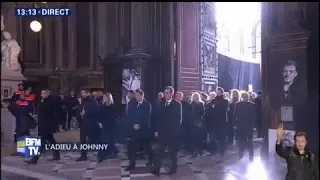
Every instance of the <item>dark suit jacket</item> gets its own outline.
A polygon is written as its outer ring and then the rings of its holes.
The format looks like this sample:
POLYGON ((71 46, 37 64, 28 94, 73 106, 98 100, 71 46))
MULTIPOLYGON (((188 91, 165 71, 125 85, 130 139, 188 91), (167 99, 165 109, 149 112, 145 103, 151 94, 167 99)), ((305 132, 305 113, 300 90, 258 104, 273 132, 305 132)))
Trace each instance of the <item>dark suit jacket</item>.
POLYGON ((78 104, 79 104, 78 99, 76 96, 72 97, 71 96, 67 96, 64 100, 64 103, 67 107, 68 113, 70 113, 75 114, 76 110, 75 108, 76 108, 78 104))
POLYGON ((156 118, 159 117, 159 113, 161 108, 160 108, 163 102, 163 100, 159 101, 158 99, 157 101, 153 103, 152 107, 151 118, 151 126, 154 132, 155 128, 156 118))
POLYGON ((226 99, 222 97, 218 97, 218 96, 208 104, 208 108, 210 108, 207 110, 208 114, 208 118, 209 124, 211 124, 213 128, 213 130, 221 132, 219 131, 221 131, 225 129, 227 122, 227 111, 229 107, 229 101, 226 99))
POLYGON ((194 124, 194 125, 198 125, 200 123, 202 124, 203 123, 202 119, 203 121, 204 111, 204 103, 198 103, 195 102, 191 103, 192 122, 193 120, 194 124))
POLYGON ((57 131, 59 122, 58 121, 56 115, 57 117, 57 104, 54 98, 55 97, 50 96, 47 98, 43 99, 40 103, 39 107, 38 122, 38 131, 40 136, 43 135, 50 133, 53 133, 57 131))
POLYGON ((234 112, 236 104, 235 102, 231 102, 229 105, 229 108, 227 114, 228 124, 229 124, 233 125, 234 123, 234 112))
POLYGON ((82 122, 88 124, 93 124, 91 123, 97 124, 99 117, 99 104, 94 98, 89 97, 85 99, 84 98, 82 105, 81 109, 80 107, 80 113, 83 109, 85 111, 85 115, 82 118, 82 122))
POLYGON ((99 107, 98 103, 94 98, 88 97, 87 98, 83 100, 81 105, 80 106, 79 112, 85 111, 85 115, 83 117, 79 116, 81 117, 80 124, 80 128, 84 131, 85 131, 87 136, 92 139, 94 139, 97 135, 99 131, 98 130, 98 123, 100 115, 99 112, 99 107))
POLYGON ((187 125, 188 123, 188 125, 192 123, 192 105, 187 101, 182 101, 180 102, 182 106, 182 125, 187 125))
POLYGON ((237 131, 243 131, 252 132, 254 126, 254 122, 256 118, 255 108, 255 104, 251 102, 248 101, 248 102, 243 101, 241 102, 236 103, 234 112, 235 124, 237 128, 237 131))
POLYGON ((257 119, 255 120, 260 121, 261 121, 262 111, 262 106, 261 97, 257 97, 257 99, 256 97, 254 101, 255 107, 255 108, 257 119))
POLYGON ((132 123, 133 119, 132 121, 134 110, 136 109, 137 105, 137 104, 136 100, 130 100, 127 105, 126 110, 126 115, 125 120, 126 118, 127 123, 132 123))
POLYGON ((137 102, 136 108, 133 110, 132 125, 133 132, 133 136, 137 136, 141 137, 145 136, 149 136, 151 132, 150 120, 151 114, 151 106, 149 102, 145 100, 144 100, 140 103, 137 102), (134 124, 138 124, 140 127, 140 129, 138 130, 134 130, 133 128, 134 124))
POLYGON ((180 133, 180 127, 182 119, 182 104, 173 99, 170 103, 169 105, 165 106, 166 102, 165 101, 162 103, 159 115, 159 118, 157 118, 156 127, 156 131, 159 135, 159 139, 168 140, 178 138, 180 133))
POLYGON ((108 106, 101 104, 100 103, 99 110, 99 121, 102 125, 103 127, 101 133, 102 138, 100 139, 107 140, 113 140, 114 137, 116 133, 116 113, 114 105, 112 104, 108 106))

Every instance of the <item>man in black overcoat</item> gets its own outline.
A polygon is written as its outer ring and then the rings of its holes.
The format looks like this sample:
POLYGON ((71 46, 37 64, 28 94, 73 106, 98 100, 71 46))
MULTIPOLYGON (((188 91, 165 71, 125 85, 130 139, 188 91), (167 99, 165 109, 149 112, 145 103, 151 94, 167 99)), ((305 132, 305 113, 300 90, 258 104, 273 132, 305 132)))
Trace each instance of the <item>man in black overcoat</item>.
POLYGON ((128 148, 128 156, 130 161, 129 166, 125 169, 127 170, 131 170, 135 168, 136 158, 136 154, 140 149, 140 145, 142 145, 144 151, 148 156, 148 161, 147 165, 151 165, 152 159, 150 139, 151 129, 150 122, 151 110, 151 106, 149 102, 145 100, 144 99, 144 92, 141 90, 136 90, 135 95, 137 103, 137 105, 133 112, 131 127, 130 131, 131 133, 130 138, 130 142, 128 148))
POLYGON ((217 95, 215 99, 210 102, 207 106, 207 111, 208 115, 207 118, 208 124, 212 125, 212 131, 209 135, 211 143, 214 143, 214 145, 221 155, 223 156, 225 155, 226 147, 227 127, 227 113, 229 106, 229 102, 228 100, 224 98, 224 89, 220 87, 218 87, 216 91, 217 95))
POLYGON ((77 96, 75 94, 74 90, 70 90, 69 94, 70 95, 66 97, 65 100, 64 99, 67 109, 68 118, 67 127, 66 129, 70 130, 71 128, 71 124, 73 116, 74 117, 76 117, 77 107, 79 103, 77 96))
MULTIPOLYGON (((98 126, 99 118, 99 106, 97 100, 94 99, 91 95, 90 91, 86 89, 85 89, 81 91, 82 101, 80 107, 80 137, 80 143, 83 144, 88 143, 88 139, 90 143, 98 143, 99 141, 99 124, 98 126)), ((87 159, 87 151, 85 150, 81 150, 81 156, 75 161, 86 161, 87 159)))
POLYGON ((249 96, 247 92, 242 92, 241 97, 241 101, 236 103, 234 111, 234 116, 235 120, 234 122, 236 127, 236 135, 238 140, 239 152, 239 158, 242 159, 245 150, 247 149, 249 154, 249 160, 252 161, 253 159, 254 154, 253 143, 253 130, 254 124, 256 117, 255 104, 249 101, 249 96))
MULTIPOLYGON (((53 134, 57 131, 57 127, 59 126, 59 122, 57 121, 56 114, 56 110, 57 106, 56 102, 52 96, 50 95, 50 91, 48 90, 43 90, 42 89, 41 94, 42 99, 39 106, 38 123, 38 133, 41 138, 42 145, 41 150, 41 152, 43 152, 45 143, 44 142, 51 144, 55 144, 57 142, 56 141, 53 134)), ((25 161, 26 163, 31 164, 37 164, 39 157, 40 156, 35 156, 35 157, 29 160, 25 161)), ((60 160, 60 154, 58 150, 53 152, 53 156, 52 160, 60 160)))
POLYGON ((164 92, 165 96, 165 100, 161 106, 161 109, 159 114, 159 118, 157 118, 156 127, 156 131, 154 134, 158 139, 159 143, 155 151, 155 157, 153 163, 154 166, 151 172, 157 176, 160 176, 161 161, 164 154, 165 148, 168 146, 172 163, 172 166, 168 174, 175 174, 177 170, 177 154, 179 146, 180 129, 182 118, 182 104, 177 101, 173 99, 174 91, 173 87, 169 86, 166 87, 164 92))

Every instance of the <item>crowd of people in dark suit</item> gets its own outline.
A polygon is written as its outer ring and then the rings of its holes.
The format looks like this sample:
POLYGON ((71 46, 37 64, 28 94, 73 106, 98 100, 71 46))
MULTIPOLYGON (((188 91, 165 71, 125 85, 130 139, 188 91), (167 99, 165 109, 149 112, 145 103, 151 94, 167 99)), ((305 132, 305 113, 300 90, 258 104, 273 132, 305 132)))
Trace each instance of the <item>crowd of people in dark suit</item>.
MULTIPOLYGON (((126 123, 128 157, 130 161, 127 171, 134 169, 136 164, 137 153, 142 151, 148 158, 147 166, 151 167, 151 173, 159 176, 162 159, 168 150, 172 165, 169 174, 174 174, 177 170, 177 152, 182 148, 193 157, 201 155, 205 152, 212 154, 218 153, 224 157, 228 142, 233 144, 236 133, 239 144, 239 157, 242 158, 245 149, 248 149, 251 161, 253 157, 253 128, 259 126, 261 102, 260 97, 261 92, 258 92, 258 96, 254 99, 245 91, 232 90, 230 99, 221 87, 208 95, 202 92, 193 92, 187 97, 180 91, 175 92, 173 87, 169 86, 162 91, 158 93, 157 101, 150 103, 145 99, 143 90, 129 91, 128 96, 130 100, 126 106, 126 112, 123 119, 126 123)), ((59 130, 59 126, 63 125, 64 130, 70 129, 69 123, 74 116, 79 121, 80 133, 80 143, 108 143, 108 151, 98 152, 98 161, 117 157, 118 151, 115 145, 118 128, 117 123, 117 115, 112 95, 101 91, 91 92, 85 88, 81 93, 81 102, 75 95, 73 90, 65 97, 59 94, 55 94, 47 90, 41 90, 41 101, 38 106, 38 132, 43 142, 56 143, 53 134, 59 130)), ((20 93, 18 102, 26 100, 25 106, 17 108, 12 105, 10 108, 18 121, 22 122, 21 117, 31 117, 34 112, 33 107, 24 97, 25 93, 20 93)), ((35 125, 30 125, 15 131, 17 136, 29 135, 29 130, 35 125)), ((87 161, 87 151, 82 151, 77 161, 87 161)), ((59 151, 54 151, 52 160, 60 160, 59 151)), ((39 157, 35 157, 25 162, 36 165, 39 157)), ((19 89, 23 92, 23 87, 19 89)))

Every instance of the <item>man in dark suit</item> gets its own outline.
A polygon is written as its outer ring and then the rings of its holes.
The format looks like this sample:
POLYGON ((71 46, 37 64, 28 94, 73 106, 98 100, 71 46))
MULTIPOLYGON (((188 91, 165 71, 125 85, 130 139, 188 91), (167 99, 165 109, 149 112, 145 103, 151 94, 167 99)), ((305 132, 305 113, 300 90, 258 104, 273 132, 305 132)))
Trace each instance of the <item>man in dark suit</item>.
POLYGON ((224 89, 220 87, 218 87, 216 91, 216 98, 209 103, 208 106, 209 109, 207 111, 209 124, 212 125, 212 132, 209 134, 210 140, 219 152, 221 156, 224 156, 226 150, 226 146, 227 126, 227 113, 229 106, 229 102, 228 100, 224 98, 224 89))
POLYGON ((145 100, 144 99, 144 92, 141 90, 136 90, 135 95, 137 103, 137 105, 133 112, 131 128, 131 135, 130 142, 128 148, 128 154, 130 162, 128 167, 124 170, 131 170, 135 168, 136 160, 136 153, 140 150, 140 146, 141 144, 144 150, 144 151, 148 156, 148 164, 146 165, 151 165, 152 159, 151 149, 150 138, 151 129, 150 125, 151 107, 150 103, 145 100))
POLYGON ((135 100, 135 95, 133 90, 129 90, 127 94, 129 100, 126 105, 126 109, 125 114, 123 127, 124 125, 123 131, 123 135, 127 142, 128 144, 130 139, 130 134, 129 132, 131 129, 132 128, 131 125, 133 121, 133 116, 135 108, 136 110, 137 105, 136 98, 135 100))
POLYGON ((192 113, 192 109, 191 104, 187 101, 184 100, 184 95, 182 92, 178 91, 175 94, 175 95, 174 99, 180 103, 181 103, 182 107, 182 119, 180 133, 180 142, 182 146, 183 144, 184 150, 185 150, 189 153, 191 153, 192 152, 191 147, 192 144, 190 140, 191 136, 191 125, 192 119, 191 117, 192 113))
POLYGON ((65 100, 64 100, 67 107, 67 114, 68 118, 67 118, 68 120, 66 129, 69 130, 71 129, 71 124, 72 118, 76 116, 77 107, 79 103, 79 102, 75 94, 74 90, 70 90, 69 94, 70 95, 66 97, 65 100))
POLYGON ((158 138, 159 142, 157 149, 156 147, 156 152, 154 161, 154 166, 152 170, 152 173, 159 177, 160 173, 161 163, 165 148, 167 147, 169 148, 172 164, 171 169, 168 174, 175 174, 177 170, 177 156, 181 123, 182 119, 182 104, 177 101, 173 99, 174 91, 173 87, 169 86, 166 87, 164 92, 165 96, 165 102, 162 104, 161 109, 159 114, 159 118, 157 118, 156 127, 156 131, 154 135, 158 138))
MULTIPOLYGON (((85 89, 81 91, 81 95, 83 99, 80 106, 80 117, 81 115, 80 124, 80 143, 84 144, 87 143, 87 139, 89 139, 90 143, 97 143, 99 139, 99 129, 98 125, 99 115, 99 108, 98 103, 95 99, 91 97, 91 94, 89 90, 85 89)), ((87 152, 88 151, 85 150, 81 151, 81 156, 75 161, 86 161, 87 159, 87 152)))
MULTIPOLYGON (((55 141, 53 133, 55 133, 59 124, 56 120, 55 114, 57 106, 56 102, 52 96, 50 95, 50 91, 48 90, 42 90, 41 95, 42 99, 40 105, 39 104, 38 125, 38 133, 41 138, 41 142, 47 142, 51 144, 55 144, 57 142, 55 141)), ((35 156, 35 157, 29 160, 25 161, 26 163, 31 164, 37 164, 39 157, 40 156, 35 156)), ((60 154, 58 150, 53 152, 53 159, 51 160, 60 160, 60 154)), ((44 143, 42 143, 41 151, 45 150, 44 149, 44 143)))
POLYGON ((255 109, 255 104, 249 101, 249 94, 246 92, 242 92, 241 97, 242 101, 236 103, 234 112, 234 116, 235 120, 234 122, 236 127, 237 127, 236 131, 236 135, 239 142, 238 141, 239 147, 239 158, 242 159, 245 150, 247 149, 249 154, 249 160, 252 161, 253 159, 254 154, 253 145, 253 132, 254 122, 256 118, 255 109))

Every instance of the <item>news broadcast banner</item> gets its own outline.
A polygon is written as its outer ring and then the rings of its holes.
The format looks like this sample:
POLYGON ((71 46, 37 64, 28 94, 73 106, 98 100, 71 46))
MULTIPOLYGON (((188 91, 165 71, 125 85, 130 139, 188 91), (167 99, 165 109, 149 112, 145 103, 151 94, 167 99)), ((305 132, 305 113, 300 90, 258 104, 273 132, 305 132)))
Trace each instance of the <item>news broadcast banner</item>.
POLYGON ((95 144, 89 143, 84 144, 80 143, 62 143, 50 144, 46 143, 42 144, 41 139, 40 137, 34 136, 26 136, 22 137, 17 138, 17 153, 22 157, 26 158, 30 158, 41 155, 41 146, 43 146, 44 150, 49 151, 59 150, 60 151, 71 151, 69 152, 76 151, 80 151, 84 150, 89 151, 103 151, 107 150, 108 146, 108 144, 100 143, 95 144))
POLYGON ((72 14, 72 12, 70 8, 15 8, 15 15, 18 16, 22 17, 35 16, 71 16, 72 14))

